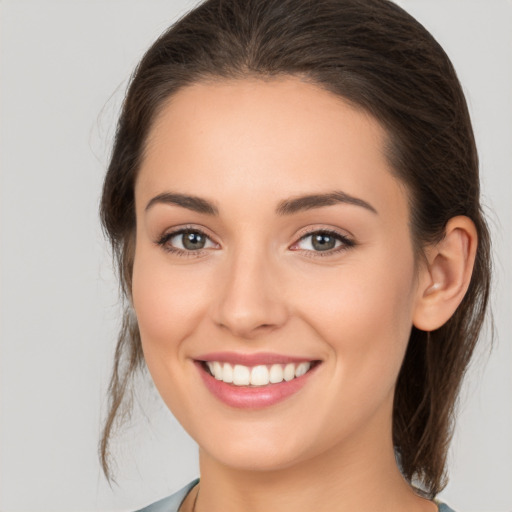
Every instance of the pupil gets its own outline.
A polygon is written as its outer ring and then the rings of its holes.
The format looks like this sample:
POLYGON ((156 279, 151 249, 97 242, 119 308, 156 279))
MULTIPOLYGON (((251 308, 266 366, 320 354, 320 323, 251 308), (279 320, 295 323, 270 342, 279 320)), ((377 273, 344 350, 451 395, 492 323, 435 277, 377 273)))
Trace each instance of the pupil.
POLYGON ((312 244, 315 249, 321 251, 329 250, 335 247, 336 240, 331 236, 326 234, 318 234, 313 237, 312 244))
POLYGON ((183 245, 186 249, 195 250, 203 248, 205 244, 205 237, 198 233, 194 232, 187 232, 183 234, 183 245))

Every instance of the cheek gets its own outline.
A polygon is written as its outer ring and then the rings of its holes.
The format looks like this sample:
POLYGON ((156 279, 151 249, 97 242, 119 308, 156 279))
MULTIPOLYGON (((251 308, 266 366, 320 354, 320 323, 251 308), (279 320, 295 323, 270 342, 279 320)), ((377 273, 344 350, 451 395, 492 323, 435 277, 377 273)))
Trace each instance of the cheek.
POLYGON ((360 385, 381 393, 381 386, 393 387, 404 356, 412 325, 412 319, 414 295, 414 264, 412 256, 406 256, 399 261, 391 254, 387 257, 383 254, 377 263, 369 264, 355 261, 336 270, 329 279, 323 279, 323 287, 308 287, 310 293, 303 299, 302 310, 307 320, 329 345, 335 359, 340 380, 350 380, 353 385, 360 385))
POLYGON ((313 327, 318 338, 328 345, 331 356, 328 360, 331 370, 331 393, 327 393, 318 407, 326 414, 318 414, 319 429, 324 433, 326 441, 339 438, 341 430, 346 433, 358 430, 361 425, 374 424, 372 418, 380 417, 379 424, 384 430, 389 425, 395 384, 406 349, 412 324, 413 285, 414 269, 412 260, 393 263, 392 259, 382 258, 379 264, 369 265, 359 262, 336 269, 337 276, 332 276, 321 288, 309 286, 310 292, 307 297, 301 297, 302 304, 298 306, 306 323, 313 327))
POLYGON ((164 362, 167 358, 166 354, 175 353, 180 347, 180 343, 197 325, 206 306, 205 302, 208 295, 208 272, 198 270, 196 266, 192 265, 173 266, 169 264, 165 253, 159 254, 152 250, 148 250, 143 247, 137 250, 134 263, 132 293, 134 306, 139 326, 145 356, 149 366, 151 361, 156 358, 164 362))

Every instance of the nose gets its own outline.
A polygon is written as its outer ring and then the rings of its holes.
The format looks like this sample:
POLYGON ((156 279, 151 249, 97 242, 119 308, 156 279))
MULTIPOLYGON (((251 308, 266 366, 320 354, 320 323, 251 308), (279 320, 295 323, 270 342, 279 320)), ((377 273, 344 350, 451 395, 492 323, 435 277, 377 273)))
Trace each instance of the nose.
POLYGON ((236 337, 247 339, 253 339, 260 335, 274 331, 286 323, 288 316, 288 310, 285 298, 286 290, 277 264, 272 262, 261 253, 245 251, 233 256, 232 260, 226 265, 225 270, 219 277, 219 286, 214 306, 213 319, 217 325, 229 331, 236 337))

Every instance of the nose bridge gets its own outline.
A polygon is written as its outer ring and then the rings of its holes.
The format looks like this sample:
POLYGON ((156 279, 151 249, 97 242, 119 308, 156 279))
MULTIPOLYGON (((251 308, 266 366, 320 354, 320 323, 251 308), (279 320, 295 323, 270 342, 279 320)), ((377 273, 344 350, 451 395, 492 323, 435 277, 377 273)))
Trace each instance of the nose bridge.
POLYGON ((287 312, 278 265, 264 244, 257 244, 253 241, 240 245, 227 256, 215 307, 215 320, 217 324, 226 328, 238 337, 251 338, 263 331, 268 332, 282 325, 286 320, 287 312))

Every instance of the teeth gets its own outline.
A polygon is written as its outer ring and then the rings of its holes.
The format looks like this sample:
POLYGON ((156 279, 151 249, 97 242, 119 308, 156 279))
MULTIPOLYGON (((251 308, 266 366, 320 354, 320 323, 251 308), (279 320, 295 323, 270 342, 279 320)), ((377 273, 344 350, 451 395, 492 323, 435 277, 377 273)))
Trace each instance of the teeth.
POLYGON ((235 365, 233 371, 233 384, 240 386, 243 385, 250 385, 250 371, 248 367, 240 365, 235 365))
POLYGON ((295 370, 295 377, 299 377, 305 374, 309 369, 311 365, 312 364, 308 363, 304 362, 305 363, 300 363, 295 370))
POLYGON ((214 362, 208 361, 207 364, 211 374, 218 380, 238 386, 263 386, 282 382, 283 380, 290 381, 305 374, 311 368, 311 362, 303 362, 298 364, 290 363, 286 364, 260 365, 252 367, 248 367, 243 365, 232 365, 228 363, 214 362))
POLYGON ((278 364, 273 364, 270 369, 269 382, 272 383, 278 383, 282 382, 283 378, 283 370, 282 366, 278 364))
POLYGON ((256 386, 260 386, 269 384, 269 371, 265 365, 259 365, 261 366, 256 366, 252 368, 250 381, 251 385, 256 386))
POLYGON ((224 363, 223 368, 223 381, 227 383, 232 383, 233 381, 233 367, 228 363, 224 363))
POLYGON ((223 371, 222 366, 219 362, 215 361, 213 364, 213 371, 214 377, 218 380, 223 380, 223 371))
POLYGON ((284 381, 288 381, 292 380, 295 376, 295 365, 292 363, 290 363, 285 366, 284 371, 284 381))

